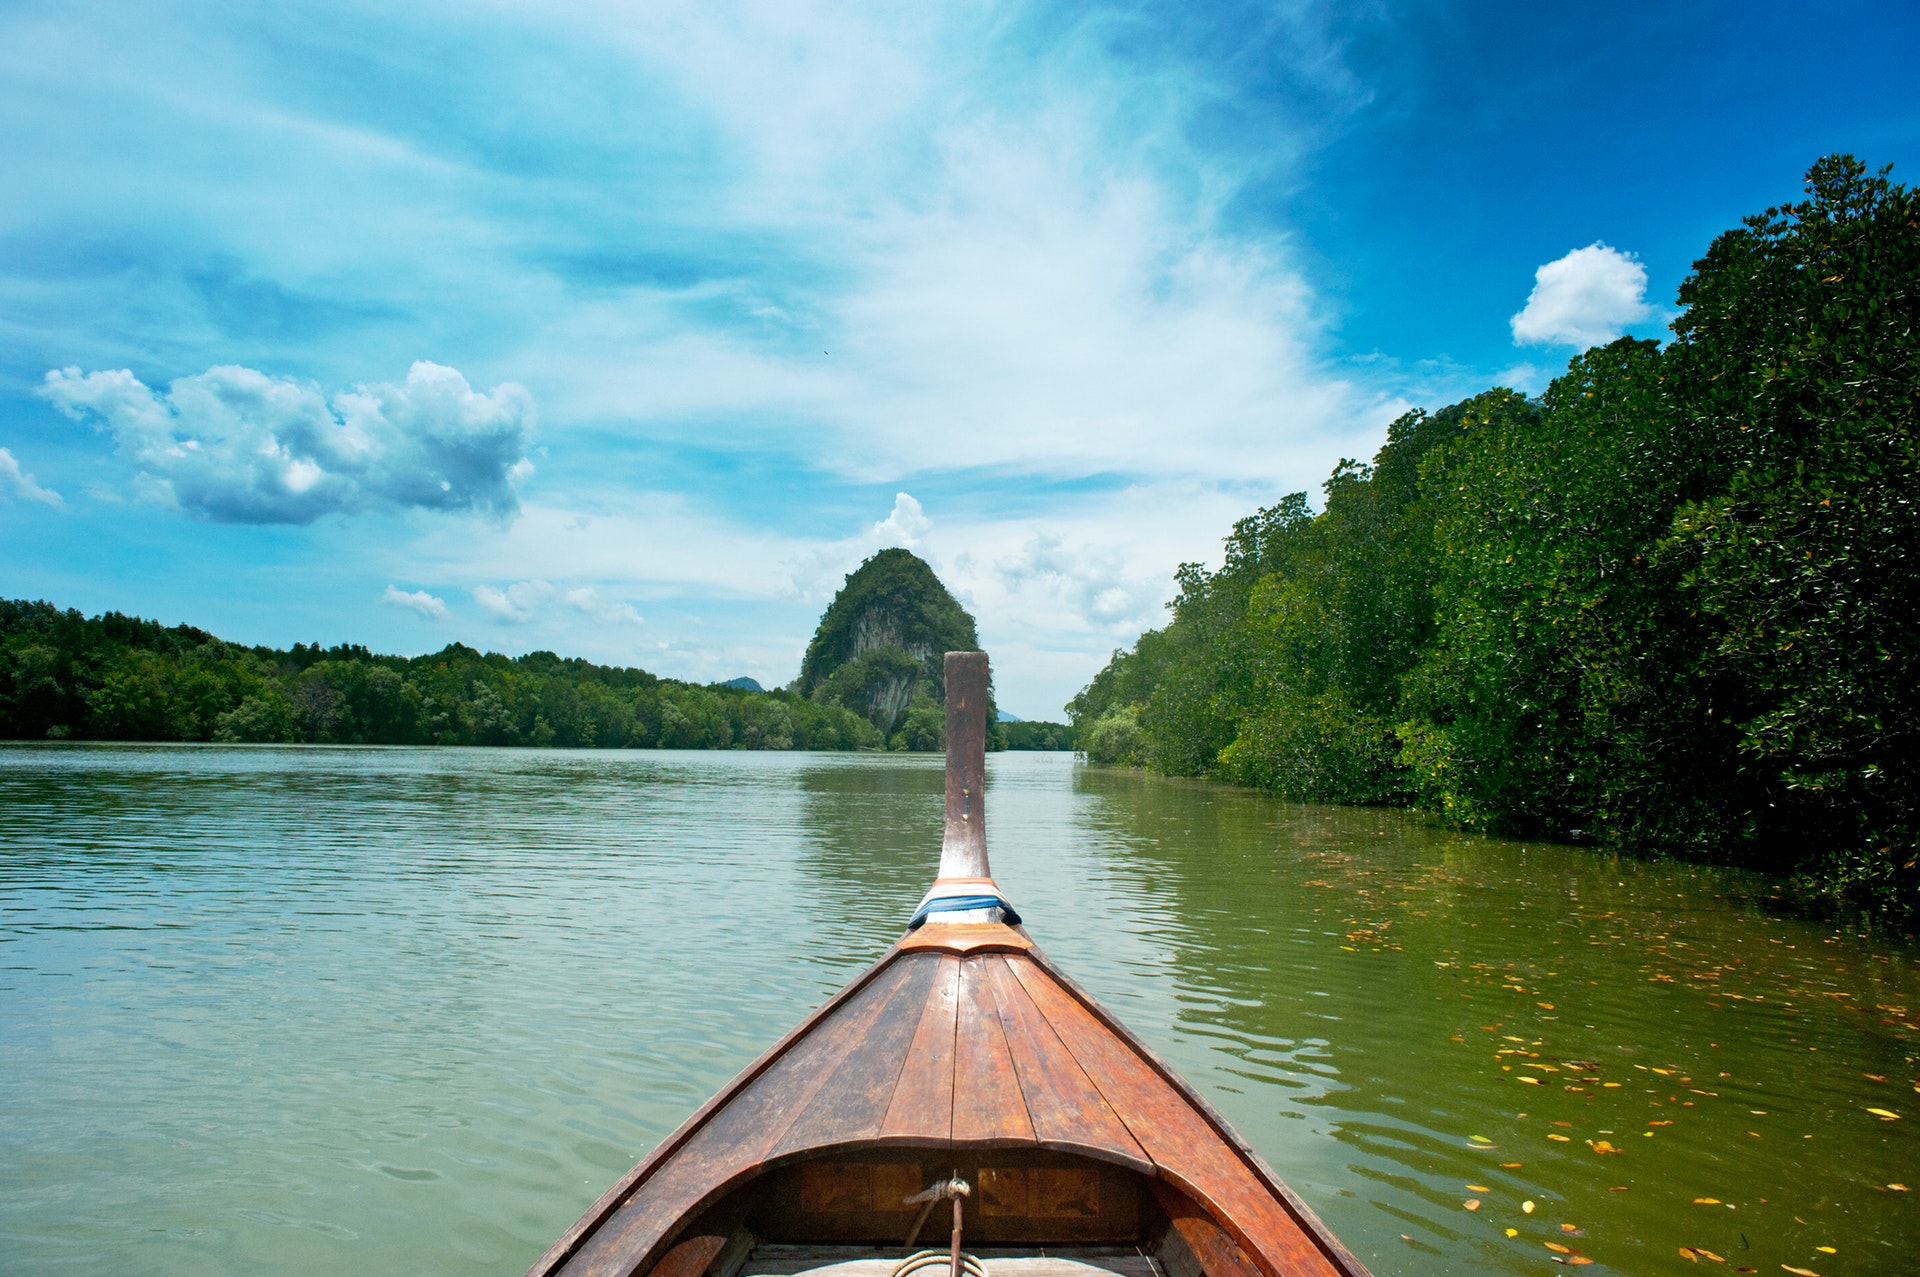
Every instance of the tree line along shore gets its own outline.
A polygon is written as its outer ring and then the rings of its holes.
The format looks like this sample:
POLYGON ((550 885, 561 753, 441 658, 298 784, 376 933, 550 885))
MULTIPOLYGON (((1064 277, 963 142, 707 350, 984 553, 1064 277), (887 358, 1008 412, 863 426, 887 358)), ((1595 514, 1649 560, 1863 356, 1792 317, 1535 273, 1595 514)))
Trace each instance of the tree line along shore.
POLYGON ((1118 654, 1068 708, 1088 758, 1252 785, 1307 802, 1415 805, 1472 827, 1738 864, 1792 877, 1802 901, 1856 906, 1906 926, 1920 919, 1920 438, 1920 199, 1848 156, 1830 156, 1810 169, 1805 202, 1767 210, 1715 239, 1681 287, 1669 342, 1624 339, 1583 353, 1536 399, 1501 388, 1395 421, 1373 463, 1341 462, 1316 514, 1298 493, 1235 524, 1220 569, 1183 565, 1170 621, 1118 654))
MULTIPOLYGON (((29 739, 713 749, 934 751, 945 747, 940 664, 945 650, 976 646, 974 622, 921 560, 901 549, 876 554, 850 575, 822 619, 799 678, 791 688, 765 691, 726 684, 700 685, 539 651, 515 658, 458 644, 421 657, 378 655, 361 646, 241 647, 192 626, 173 626, 112 612, 90 618, 43 601, 0 600, 0 738, 29 739)), ((996 722, 988 746, 997 749, 1071 750, 1073 730, 1062 723, 996 722)))

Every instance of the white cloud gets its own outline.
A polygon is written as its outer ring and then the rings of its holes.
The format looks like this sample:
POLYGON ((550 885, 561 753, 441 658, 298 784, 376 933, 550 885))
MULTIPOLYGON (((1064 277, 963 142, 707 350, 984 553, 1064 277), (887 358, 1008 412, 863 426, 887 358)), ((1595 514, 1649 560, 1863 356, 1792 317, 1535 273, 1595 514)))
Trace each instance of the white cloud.
POLYGON ((558 592, 551 583, 543 579, 531 579, 510 584, 504 589, 484 584, 473 587, 472 596, 477 603, 498 621, 511 624, 522 624, 533 620, 545 611, 558 592))
POLYGON ((533 471, 526 451, 534 414, 531 396, 511 382, 477 394, 457 370, 418 360, 402 385, 367 384, 326 397, 317 387, 228 364, 176 380, 158 394, 125 370, 82 373, 77 366, 48 372, 38 392, 74 420, 94 419, 113 436, 121 451, 141 467, 140 485, 151 494, 216 522, 305 524, 329 513, 349 513, 382 507, 478 511, 505 518, 518 512, 517 486, 533 471))
POLYGON ((643 626, 647 623, 631 603, 603 598, 594 586, 583 586, 566 590, 562 597, 566 605, 598 621, 606 623, 643 626))
POLYGON ((58 492, 40 486, 31 474, 24 471, 16 459, 7 448, 0 447, 0 478, 18 499, 36 502, 58 508, 64 506, 64 500, 58 492))
POLYGON ((1495 374, 1491 380, 1494 385, 1516 390, 1526 394, 1534 394, 1544 390, 1553 378, 1555 370, 1537 365, 1530 361, 1521 361, 1507 367, 1495 374))
MULTIPOLYGON (((1179 560, 1212 557, 1232 520, 1289 488, 1313 488, 1339 455, 1367 455, 1400 406, 1330 359, 1325 316, 1284 232, 1246 218, 1300 176, 1290 167, 1343 107, 1222 131, 1240 105, 1209 66, 1154 54, 1147 11, 1024 12, 1020 5, 893 6, 674 0, 632 8, 585 0, 487 5, 480 21, 407 8, 291 14, 271 40, 185 21, 163 3, 0 48, 0 100, 33 85, 24 136, 62 141, 32 150, 18 226, 75 226, 145 264, 121 276, 76 275, 60 308, 10 293, 0 333, 49 367, 298 366, 331 387, 363 374, 369 350, 431 350, 486 386, 510 376, 536 394, 555 459, 513 523, 418 519, 408 535, 334 520, 318 531, 367 568, 369 601, 385 579, 432 580, 516 627, 504 638, 612 661, 635 660, 642 632, 664 672, 785 681, 840 576, 885 543, 913 545, 978 615, 1009 708, 1046 714, 1159 611, 1179 560), (350 11, 382 93, 337 98, 286 72, 289 51, 335 43, 350 11), (834 522, 791 520, 789 496, 757 502, 753 484, 786 485, 818 475, 839 501, 842 480, 929 492, 834 522), (771 455, 725 502, 709 497, 714 469, 650 471, 634 457, 771 455), (236 289, 214 296, 180 272, 231 261, 236 289), (623 605, 647 614, 647 632, 594 612, 623 605), (166 227, 164 261, 141 257, 152 227, 166 227), (410 58, 424 32, 447 57, 410 58), (549 49, 569 62, 565 84, 551 79, 549 49), (477 85, 507 113, 472 108, 477 85)), ((1295 34, 1243 49, 1264 84, 1343 78, 1340 42, 1320 39, 1313 7, 1287 3, 1269 28, 1295 34)), ((170 459, 123 489, 189 500, 189 459, 170 459)))
POLYGON ((1016 553, 996 560, 991 570, 1009 594, 1037 592, 1065 605, 1083 627, 1131 636, 1143 629, 1166 593, 1165 581, 1147 581, 1128 571, 1126 556, 1112 547, 1069 547, 1060 533, 1048 531, 1034 533, 1016 553))
POLYGON ((844 576, 881 549, 899 547, 920 552, 934 525, 917 499, 905 492, 898 492, 889 515, 867 526, 854 536, 830 542, 814 541, 786 561, 791 589, 804 597, 825 597, 838 589, 844 576))
POLYGON ((1535 285, 1524 308, 1510 319, 1515 345, 1567 345, 1584 348, 1613 341, 1630 326, 1657 317, 1658 311, 1645 303, 1647 269, 1634 256, 1597 241, 1537 268, 1535 285))
POLYGON ((925 515, 921 504, 907 492, 896 493, 895 504, 887 517, 874 525, 871 534, 878 548, 897 546, 910 549, 916 548, 931 529, 932 523, 925 515))
POLYGON ((404 592, 389 584, 381 598, 383 603, 409 609, 430 620, 445 619, 449 613, 443 600, 423 590, 404 592))

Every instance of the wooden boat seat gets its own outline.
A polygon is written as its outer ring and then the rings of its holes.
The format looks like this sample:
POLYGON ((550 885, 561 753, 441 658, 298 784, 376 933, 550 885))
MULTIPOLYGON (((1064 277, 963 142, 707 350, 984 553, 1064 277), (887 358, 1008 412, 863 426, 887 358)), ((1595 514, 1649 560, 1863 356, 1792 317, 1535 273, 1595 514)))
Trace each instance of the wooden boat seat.
MULTIPOLYGON (((1039 1255, 991 1249, 974 1252, 986 1263, 993 1277, 1167 1277, 1152 1257, 1136 1251, 1122 1251, 1117 1248, 1081 1248, 1039 1255)), ((899 1251, 819 1262, 847 1248, 787 1246, 764 1246, 756 1249, 739 1271, 738 1277, 889 1277, 900 1260, 899 1251)))

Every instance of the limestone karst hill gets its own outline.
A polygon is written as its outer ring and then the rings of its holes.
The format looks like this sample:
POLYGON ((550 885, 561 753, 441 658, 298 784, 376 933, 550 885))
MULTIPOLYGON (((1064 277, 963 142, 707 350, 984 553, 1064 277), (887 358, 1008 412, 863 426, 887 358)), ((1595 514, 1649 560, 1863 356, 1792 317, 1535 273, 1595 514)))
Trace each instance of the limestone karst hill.
POLYGON ((881 550, 850 574, 823 616, 803 661, 797 690, 815 701, 842 706, 868 718, 897 749, 938 749, 943 746, 943 660, 945 651, 978 649, 975 622, 924 561, 906 549, 881 550))

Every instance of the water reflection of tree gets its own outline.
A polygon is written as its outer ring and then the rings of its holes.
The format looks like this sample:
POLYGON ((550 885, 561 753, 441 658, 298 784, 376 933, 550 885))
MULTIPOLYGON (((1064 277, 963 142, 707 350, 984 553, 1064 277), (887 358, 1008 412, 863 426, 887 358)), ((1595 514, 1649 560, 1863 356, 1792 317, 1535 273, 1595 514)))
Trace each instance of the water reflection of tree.
POLYGON ((799 870, 813 879, 826 907, 856 931, 895 935, 932 879, 937 867, 944 811, 944 774, 938 759, 887 756, 823 760, 799 772, 799 815, 804 841, 797 863, 799 870))

